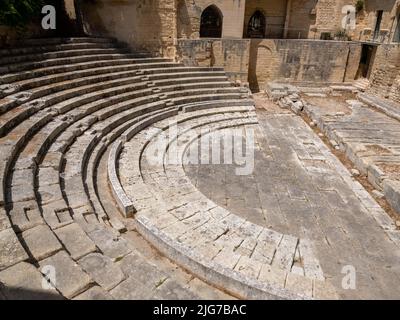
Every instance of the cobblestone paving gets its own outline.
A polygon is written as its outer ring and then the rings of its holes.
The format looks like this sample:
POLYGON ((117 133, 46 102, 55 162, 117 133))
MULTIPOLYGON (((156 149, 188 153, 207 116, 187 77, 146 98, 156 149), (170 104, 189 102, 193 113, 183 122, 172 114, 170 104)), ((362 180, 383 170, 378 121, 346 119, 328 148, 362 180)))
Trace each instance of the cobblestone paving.
POLYGON ((212 200, 236 214, 264 227, 272 228, 276 231, 310 239, 314 243, 316 254, 326 277, 332 281, 342 298, 400 298, 400 255, 398 246, 392 242, 373 216, 375 210, 382 210, 375 205, 368 205, 357 197, 353 183, 343 179, 346 169, 330 154, 329 150, 301 118, 270 103, 257 98, 260 127, 257 133, 258 150, 256 149, 254 174, 249 176, 236 176, 234 166, 224 165, 210 165, 186 166, 186 172, 199 190, 212 200), (343 268, 348 265, 356 267, 356 290, 346 290, 342 288, 343 268))

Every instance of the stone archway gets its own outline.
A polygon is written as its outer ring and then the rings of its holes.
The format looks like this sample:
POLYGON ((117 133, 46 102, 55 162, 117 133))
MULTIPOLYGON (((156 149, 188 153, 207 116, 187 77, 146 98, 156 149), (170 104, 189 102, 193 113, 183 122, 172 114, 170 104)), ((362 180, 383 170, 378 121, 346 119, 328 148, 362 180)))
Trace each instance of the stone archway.
POLYGON ((250 19, 248 24, 247 31, 247 37, 250 38, 263 38, 265 37, 266 27, 266 18, 264 14, 259 10, 256 10, 255 12, 250 19))
POLYGON ((222 13, 219 8, 214 5, 211 5, 202 12, 200 26, 200 37, 205 38, 221 38, 222 34, 223 17, 222 13))

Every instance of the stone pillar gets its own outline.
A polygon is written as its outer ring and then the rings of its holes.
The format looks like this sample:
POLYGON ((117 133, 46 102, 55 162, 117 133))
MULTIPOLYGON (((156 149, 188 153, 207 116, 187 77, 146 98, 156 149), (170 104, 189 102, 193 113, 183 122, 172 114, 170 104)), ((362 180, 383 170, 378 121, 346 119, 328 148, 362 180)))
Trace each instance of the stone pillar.
POLYGON ((291 16, 292 0, 287 0, 286 15, 284 29, 284 37, 286 40, 289 30, 291 16))
POLYGON ((223 14, 223 29, 222 38, 240 39, 243 38, 244 18, 245 14, 246 2, 245 0, 232 0, 234 1, 219 0, 214 3, 219 7, 223 14))
POLYGON ((77 18, 76 10, 74 0, 64 0, 64 3, 65 11, 69 19, 74 20, 78 19, 77 18))

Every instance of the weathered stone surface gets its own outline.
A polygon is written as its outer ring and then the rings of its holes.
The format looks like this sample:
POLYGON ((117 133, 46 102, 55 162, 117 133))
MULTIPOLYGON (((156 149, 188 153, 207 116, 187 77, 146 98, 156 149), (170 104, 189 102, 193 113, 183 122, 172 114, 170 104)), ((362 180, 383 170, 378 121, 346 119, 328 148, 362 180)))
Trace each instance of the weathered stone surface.
POLYGON ((13 229, 9 228, 2 231, 0 231, 0 245, 1 249, 0 260, 0 270, 4 269, 17 263, 28 259, 28 255, 23 248, 13 229))
POLYGON ((48 257, 58 251, 62 249, 62 247, 60 243, 53 233, 48 227, 44 225, 40 225, 32 229, 23 232, 21 236, 24 242, 27 249, 34 258, 39 261, 48 257))
MULTIPOLYGON (((228 82, 222 68, 190 67, 161 58, 135 59, 142 54, 130 56, 108 39, 77 38, 67 40, 68 44, 59 45, 60 39, 24 40, 22 47, 5 50, 6 56, 1 57, 0 120, 1 169, 0 198, 0 274, 23 265, 15 282, 34 286, 29 281, 37 279, 38 270, 18 261, 27 258, 13 229, 34 258, 55 267, 54 285, 68 298, 91 299, 110 298, 105 289, 112 289, 114 296, 122 298, 198 299, 189 286, 191 276, 172 265, 136 236, 137 242, 131 241, 123 225, 115 219, 119 214, 108 185, 121 179, 130 185, 119 190, 130 195, 122 209, 132 213, 131 205, 140 209, 129 229, 137 229, 171 258, 220 286, 243 291, 238 282, 270 289, 275 286, 310 296, 310 281, 324 278, 318 262, 322 259, 328 278, 338 283, 341 276, 338 264, 354 264, 360 276, 359 290, 341 293, 343 298, 372 298, 398 295, 397 246, 400 240, 395 226, 364 189, 353 181, 348 172, 295 113, 315 111, 294 86, 273 84, 266 90, 287 110, 273 109, 258 113, 262 124, 258 126, 251 93, 247 88, 234 87, 228 82), (257 136, 254 155, 255 171, 246 176, 236 175, 234 166, 207 166, 185 171, 181 163, 168 166, 169 157, 162 156, 163 163, 154 166, 140 157, 151 134, 159 134, 159 128, 166 130, 173 115, 179 123, 178 154, 181 159, 190 143, 184 131, 194 129, 194 137, 232 126, 255 129, 257 136), (112 158, 112 166, 107 166, 108 146, 118 146, 112 158), (122 161, 129 145, 134 152, 122 161), (76 258, 89 275, 73 262, 76 258), (107 177, 107 169, 114 170, 112 178, 107 177), (31 61, 40 52, 41 61, 31 61), (304 239, 310 239, 310 246, 304 246, 304 239), (7 201, 7 212, 1 210, 7 201)), ((367 107, 355 101, 343 102, 345 94, 334 94, 340 100, 329 106, 328 92, 355 89, 346 85, 327 88, 307 88, 304 92, 318 93, 328 114, 326 119, 308 113, 331 141, 335 141, 379 190, 385 177, 399 181, 397 167, 392 165, 398 160, 398 124, 369 111, 367 107)), ((323 63, 328 67, 334 62, 339 66, 334 73, 324 72, 318 64, 312 68, 299 68, 298 52, 314 59, 312 51, 325 52, 327 44, 302 47, 277 69, 276 58, 285 53, 291 41, 262 40, 276 57, 259 53, 258 65, 268 69, 269 75, 311 80, 322 75, 324 81, 343 80, 342 65, 352 65, 352 56, 340 55, 323 63)), ((222 44, 226 57, 237 57, 229 41, 206 41, 212 47, 222 44)), ((181 53, 186 60, 193 60, 199 54, 190 51, 204 45, 202 41, 188 42, 190 50, 181 53)), ((334 42, 329 48, 346 52, 358 44, 334 42)), ((171 38, 164 53, 172 56, 174 52, 171 38)), ((257 75, 261 88, 267 79, 256 70, 257 75)), ((390 95, 396 95, 397 81, 393 82, 390 95)), ((173 27, 173 15, 166 15, 168 24, 173 27)), ((4 287, 0 287, 0 299, 6 298, 4 287)), ((347 76, 350 80, 356 70, 348 70, 347 76)), ((247 81, 246 71, 238 76, 247 81)), ((206 59, 215 58, 216 49, 206 59)), ((246 294, 258 296, 251 289, 246 294)), ((208 156, 202 154, 200 159, 206 161, 208 156)), ((320 285, 315 282, 314 294, 320 285)))
POLYGON ((65 251, 62 251, 40 262, 40 267, 42 268, 45 266, 51 266, 55 268, 56 276, 56 280, 53 285, 62 293, 62 295, 68 298, 71 298, 78 294, 82 292, 88 287, 91 282, 90 278, 81 268, 77 263, 75 263, 65 251))
POLYGON ((162 283, 156 288, 155 293, 155 299, 172 300, 198 300, 200 296, 198 296, 187 288, 185 288, 178 284, 177 282, 169 280, 166 280, 166 281, 162 283))
POLYGON ((150 299, 154 294, 154 288, 150 288, 142 284, 133 277, 130 277, 124 281, 112 290, 111 289, 110 293, 115 299, 122 300, 141 300, 150 299))
POLYGON ((396 212, 400 214, 400 181, 385 180, 383 184, 386 198, 388 202, 389 202, 396 212))
POLYGON ((73 259, 77 260, 86 255, 92 252, 96 251, 96 247, 92 240, 91 240, 77 223, 73 223, 59 229, 55 230, 55 233, 67 250, 73 259))
POLYGON ((313 296, 315 299, 324 300, 334 300, 338 299, 338 295, 335 289, 329 282, 325 281, 321 281, 315 280, 313 286, 313 296))
POLYGON ((287 273, 280 269, 276 268, 274 268, 268 265, 264 265, 261 269, 259 277, 259 280, 267 283, 274 284, 280 287, 284 287, 287 275, 287 273))
POLYGON ((111 258, 98 253, 92 253, 79 260, 79 264, 93 279, 95 281, 103 288, 106 290, 111 290, 124 280, 124 275, 118 265, 113 262, 111 258))
POLYGON ((10 212, 10 218, 14 227, 17 232, 22 232, 44 223, 41 214, 37 205, 36 201, 28 201, 30 202, 25 202, 13 204, 13 208, 10 212))
POLYGON ((41 274, 33 265, 23 262, 22 262, 0 272, 0 292, 4 295, 6 299, 13 300, 53 300, 62 298, 56 290, 52 289, 44 289, 42 284, 46 282, 41 274))
POLYGON ((112 296, 106 291, 100 287, 98 286, 94 286, 83 293, 75 297, 73 300, 113 300, 112 296))
POLYGON ((288 273, 286 280, 285 287, 287 289, 291 291, 311 298, 313 294, 313 282, 311 279, 292 273, 288 273))
POLYGON ((2 208, 0 208, 0 231, 11 228, 11 225, 6 213, 4 209, 2 208))
POLYGON ((154 266, 145 261, 143 257, 133 254, 129 254, 120 261, 119 265, 126 277, 132 277, 146 287, 153 288, 157 287, 158 284, 164 282, 168 277, 168 275, 158 269, 154 266))
POLYGON ((99 227, 88 234, 89 236, 100 250, 106 255, 113 259, 117 259, 122 257, 130 253, 130 250, 127 245, 124 239, 114 234, 109 230, 104 227, 99 227))

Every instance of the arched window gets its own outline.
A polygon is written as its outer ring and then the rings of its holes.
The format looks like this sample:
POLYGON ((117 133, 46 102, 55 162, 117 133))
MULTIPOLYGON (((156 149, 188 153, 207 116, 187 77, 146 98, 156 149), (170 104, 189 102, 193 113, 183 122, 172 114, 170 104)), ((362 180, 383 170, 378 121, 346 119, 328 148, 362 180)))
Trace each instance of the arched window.
POLYGON ((200 37, 217 38, 221 38, 222 34, 222 24, 223 20, 222 15, 219 9, 215 5, 211 5, 204 10, 201 16, 200 37))
POLYGON ((266 20, 264 14, 258 10, 257 10, 250 19, 249 22, 247 30, 247 37, 252 38, 265 38, 266 20))

